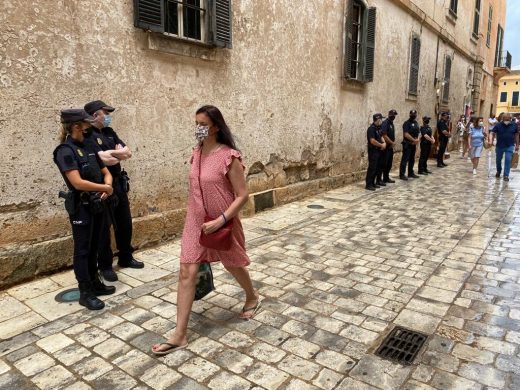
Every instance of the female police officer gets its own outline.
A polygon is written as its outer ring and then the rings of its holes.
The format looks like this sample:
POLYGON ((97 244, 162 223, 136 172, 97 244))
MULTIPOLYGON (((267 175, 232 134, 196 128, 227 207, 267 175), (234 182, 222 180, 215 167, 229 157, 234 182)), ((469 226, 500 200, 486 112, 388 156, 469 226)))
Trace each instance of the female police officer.
POLYGON ((69 190, 66 196, 65 206, 69 214, 74 243, 73 267, 80 291, 79 303, 91 310, 98 310, 104 308, 104 302, 98 299, 97 295, 107 295, 115 292, 115 287, 104 285, 97 272, 96 260, 98 243, 105 212, 103 202, 113 193, 112 184, 112 176, 94 151, 84 145, 84 140, 90 131, 94 118, 90 116, 82 109, 68 109, 61 112, 62 131, 60 139, 61 143, 54 151, 54 161, 58 167, 69 190))

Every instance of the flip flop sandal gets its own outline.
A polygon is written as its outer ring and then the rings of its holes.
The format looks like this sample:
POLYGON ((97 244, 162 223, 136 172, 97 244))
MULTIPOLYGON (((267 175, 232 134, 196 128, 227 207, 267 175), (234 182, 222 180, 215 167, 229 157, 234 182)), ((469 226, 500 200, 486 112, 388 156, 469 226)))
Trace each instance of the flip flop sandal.
POLYGON ((154 351, 153 346, 151 347, 151 351, 154 355, 159 356, 163 356, 176 351, 179 350, 186 348, 188 344, 181 346, 173 344, 166 342, 164 342, 159 344, 159 346, 164 345, 170 346, 169 347, 169 348, 165 350, 154 351))
POLYGON ((244 320, 249 320, 253 318, 260 307, 261 305, 261 299, 259 298, 256 305, 254 307, 248 308, 247 309, 244 307, 241 312, 239 318, 243 319, 244 320), (246 317, 243 316, 243 314, 251 312, 251 315, 246 317))

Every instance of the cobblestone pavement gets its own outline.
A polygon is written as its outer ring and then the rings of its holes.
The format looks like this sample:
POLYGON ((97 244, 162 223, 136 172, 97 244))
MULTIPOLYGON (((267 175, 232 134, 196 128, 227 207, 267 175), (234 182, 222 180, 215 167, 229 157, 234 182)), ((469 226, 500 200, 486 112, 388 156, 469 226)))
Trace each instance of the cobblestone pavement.
POLYGON ((261 311, 249 323, 236 318, 245 298, 233 279, 218 266, 214 267, 217 291, 194 305, 189 348, 159 359, 149 354, 150 345, 169 333, 175 322, 179 241, 137 253, 137 257, 147 264, 144 270, 121 270, 116 295, 106 300, 107 308, 100 312, 90 312, 75 304, 55 304, 55 293, 75 285, 71 271, 14 287, 0 294, 0 388, 13 389, 128 389, 161 388, 184 389, 408 389, 520 389, 520 224, 520 206, 516 199, 520 189, 520 174, 513 172, 510 183, 487 176, 483 169, 473 178, 468 160, 450 159, 448 169, 432 168, 434 175, 398 183, 368 194, 360 183, 262 213, 244 221, 252 263, 251 274, 264 299, 261 311), (404 366, 375 357, 374 350, 396 324, 428 334, 428 340, 412 365, 404 366))

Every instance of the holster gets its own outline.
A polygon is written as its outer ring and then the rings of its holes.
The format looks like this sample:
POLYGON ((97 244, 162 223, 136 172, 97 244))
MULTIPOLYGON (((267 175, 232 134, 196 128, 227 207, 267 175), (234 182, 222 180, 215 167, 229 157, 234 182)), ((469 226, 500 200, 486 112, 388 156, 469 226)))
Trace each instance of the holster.
POLYGON ((130 188, 130 187, 129 183, 130 179, 126 171, 123 169, 121 172, 120 178, 120 182, 122 190, 125 192, 129 192, 130 188))
POLYGON ((64 191, 59 191, 59 197, 65 199, 64 203, 67 213, 71 216, 75 215, 77 213, 79 206, 79 202, 77 202, 76 195, 75 191, 70 190, 66 192, 64 191))

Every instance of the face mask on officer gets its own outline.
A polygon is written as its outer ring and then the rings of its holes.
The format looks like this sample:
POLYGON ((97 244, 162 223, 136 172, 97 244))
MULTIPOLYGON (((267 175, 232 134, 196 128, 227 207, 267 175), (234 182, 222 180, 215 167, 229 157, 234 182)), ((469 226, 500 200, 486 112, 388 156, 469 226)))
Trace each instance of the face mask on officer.
POLYGON ((83 134, 88 137, 92 134, 93 130, 92 126, 87 127, 89 128, 83 129, 83 134))
POLYGON ((390 115, 389 118, 391 121, 395 120, 396 116, 394 115, 390 115))
POLYGON ((196 139, 200 142, 207 138, 209 134, 209 126, 196 125, 194 134, 196 139))
POLYGON ((109 127, 112 123, 112 116, 107 114, 105 115, 104 116, 103 123, 103 127, 109 127))
POLYGON ((428 118, 428 120, 424 120, 424 124, 427 125, 431 122, 430 121, 428 118))
POLYGON ((410 116, 409 116, 411 120, 415 120, 417 117, 417 115, 415 114, 410 114, 410 116))

